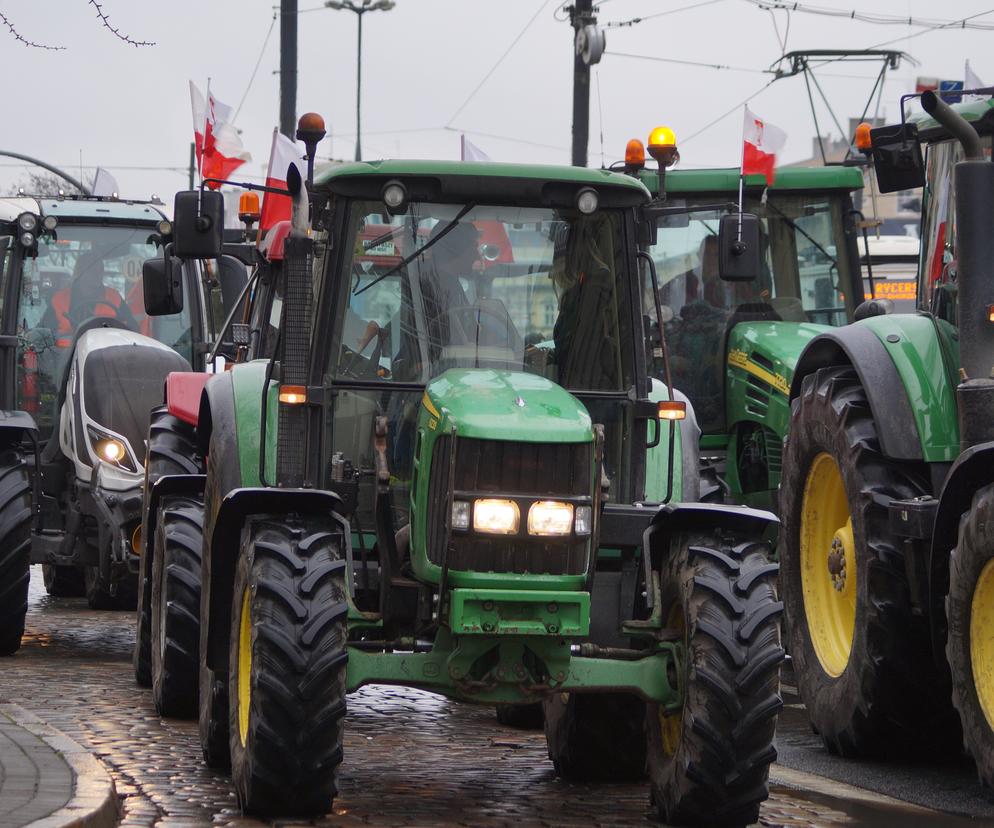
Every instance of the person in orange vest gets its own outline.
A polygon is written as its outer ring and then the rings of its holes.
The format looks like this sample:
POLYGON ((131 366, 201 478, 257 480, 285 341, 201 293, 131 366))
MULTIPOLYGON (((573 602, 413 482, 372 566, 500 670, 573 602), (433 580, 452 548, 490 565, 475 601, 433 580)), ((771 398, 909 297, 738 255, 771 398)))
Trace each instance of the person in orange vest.
POLYGON ((88 251, 77 259, 72 283, 54 294, 48 308, 39 323, 39 327, 55 330, 57 347, 65 348, 71 345, 74 332, 80 323, 94 316, 117 318, 133 327, 135 323, 133 316, 118 291, 104 284, 104 259, 98 251, 88 251))

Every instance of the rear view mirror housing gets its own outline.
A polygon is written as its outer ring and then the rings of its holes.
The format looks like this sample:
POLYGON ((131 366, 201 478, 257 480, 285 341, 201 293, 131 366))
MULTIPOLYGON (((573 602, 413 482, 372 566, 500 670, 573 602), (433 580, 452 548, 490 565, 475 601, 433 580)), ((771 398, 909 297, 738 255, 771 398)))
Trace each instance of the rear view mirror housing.
POLYGON ((166 246, 163 257, 148 259, 143 263, 142 272, 145 311, 148 316, 163 316, 182 312, 184 305, 182 278, 182 262, 171 256, 171 244, 166 246))
POLYGON ((918 188, 924 185, 924 165, 916 125, 909 123, 879 127, 871 130, 872 149, 871 153, 879 191, 885 193, 918 188))
POLYGON ((750 213, 736 213, 722 216, 719 225, 719 275, 723 281, 752 281, 759 277, 761 264, 760 245, 760 229, 758 217, 750 213))
POLYGON ((174 202, 173 233, 174 255, 182 259, 215 259, 221 257, 223 245, 224 215, 224 203, 222 193, 208 190, 177 191, 174 202))

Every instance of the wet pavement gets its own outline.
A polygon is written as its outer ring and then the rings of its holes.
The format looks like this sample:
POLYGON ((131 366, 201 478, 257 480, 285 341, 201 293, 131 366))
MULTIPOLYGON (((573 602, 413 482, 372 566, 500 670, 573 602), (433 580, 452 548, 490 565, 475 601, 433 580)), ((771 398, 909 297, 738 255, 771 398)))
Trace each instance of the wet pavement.
MULTIPOLYGON (((345 745, 334 813, 316 824, 323 826, 619 826, 652 824, 645 784, 570 785, 557 780, 547 757, 543 734, 499 726, 490 709, 454 704, 429 693, 399 688, 371 687, 350 696, 345 745)), ((90 611, 82 599, 53 599, 44 594, 39 567, 34 567, 25 643, 17 657, 0 661, 0 700, 20 704, 94 752, 110 771, 122 800, 123 826, 169 828, 212 825, 245 828, 262 824, 239 816, 229 779, 206 768, 201 761, 195 722, 158 719, 149 692, 135 684, 129 658, 134 637, 134 614, 90 611)), ((851 790, 829 783, 821 790, 794 790, 807 786, 785 771, 785 779, 775 784, 760 817, 764 826, 909 825, 951 825, 956 818, 909 813, 886 802, 854 798, 851 790)))

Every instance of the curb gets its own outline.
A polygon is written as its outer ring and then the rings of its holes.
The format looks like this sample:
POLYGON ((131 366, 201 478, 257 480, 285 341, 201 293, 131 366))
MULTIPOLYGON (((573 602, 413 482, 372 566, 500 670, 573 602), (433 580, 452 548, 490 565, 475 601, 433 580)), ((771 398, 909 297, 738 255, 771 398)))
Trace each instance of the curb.
POLYGON ((769 784, 778 784, 789 790, 819 794, 826 797, 845 800, 872 807, 876 806, 903 812, 909 815, 926 816, 935 816, 943 813, 931 809, 826 777, 791 768, 778 764, 772 764, 769 773, 769 784))
POLYGON ((100 761, 87 750, 69 737, 18 705, 3 702, 0 706, 0 713, 10 719, 18 726, 38 737, 63 757, 74 773, 73 795, 65 806, 45 817, 27 824, 24 828, 115 828, 119 820, 118 798, 114 782, 100 761))

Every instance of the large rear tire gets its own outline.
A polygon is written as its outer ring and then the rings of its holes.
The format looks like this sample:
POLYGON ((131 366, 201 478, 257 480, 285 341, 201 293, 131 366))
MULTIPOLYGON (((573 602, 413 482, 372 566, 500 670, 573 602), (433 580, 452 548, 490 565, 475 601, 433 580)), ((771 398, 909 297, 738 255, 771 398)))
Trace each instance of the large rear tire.
POLYGON ((630 781, 644 778, 646 767, 646 744, 644 728, 645 703, 637 697, 626 694, 591 694, 561 693, 543 701, 544 724, 548 753, 558 776, 571 781, 630 781))
POLYGON ((117 603, 111 592, 110 584, 101 576, 99 566, 86 565, 84 569, 84 575, 85 595, 89 608, 95 610, 113 610, 117 608, 117 603))
POLYGON ((20 648, 26 618, 30 567, 31 527, 32 512, 31 503, 31 487, 26 464, 19 452, 11 449, 0 453, 0 656, 10 656, 20 648))
POLYGON ((202 535, 203 505, 192 498, 163 498, 159 511, 155 531, 151 614, 152 618, 152 690, 153 700, 161 717, 192 718, 198 715, 198 705, 202 535))
POLYGON ((768 544, 695 533, 675 540, 661 572, 662 613, 668 627, 684 631, 684 659, 674 667, 684 701, 677 711, 656 703, 646 704, 647 761, 653 802, 660 819, 672 824, 704 826, 740 826, 757 822, 760 804, 768 797, 768 768, 777 756, 773 744, 777 715, 783 704, 779 694, 780 667, 784 657, 779 626, 782 604, 776 599, 776 564, 771 564, 768 544))
POLYGON ((522 704, 500 705, 496 706, 496 717, 498 722, 505 726, 527 730, 542 730, 544 721, 543 706, 540 702, 531 704, 522 704))
MULTIPOLYGON (((203 462, 196 445, 196 433, 194 427, 170 414, 166 406, 154 408, 151 413, 143 495, 143 502, 147 507, 149 490, 159 478, 171 474, 197 474, 202 472, 203 462)), ((148 554, 143 554, 139 563, 137 628, 135 646, 133 652, 133 666, 137 683, 141 686, 152 686, 151 645, 151 631, 152 571, 148 554)), ((147 513, 143 513, 142 538, 147 550, 152 539, 147 536, 149 525, 147 513)))
POLYGON ((949 699, 949 685, 935 666, 926 623, 914 615, 902 550, 890 530, 887 505, 891 499, 907 499, 927 493, 927 474, 921 463, 898 462, 883 456, 869 403, 853 368, 847 366, 821 369, 803 379, 800 396, 794 401, 784 457, 781 491, 782 540, 780 545, 781 583, 790 648, 800 695, 815 727, 829 751, 845 756, 881 756, 947 748, 958 743, 958 728, 949 699))
POLYGON ((54 597, 81 597, 85 595, 85 586, 83 572, 76 567, 50 564, 42 564, 44 586, 48 594, 54 597))
POLYGON ((994 483, 978 490, 974 495, 971 508, 961 519, 957 546, 951 555, 949 592, 946 601, 948 632, 946 654, 953 678, 952 700, 961 720, 965 747, 974 759, 981 782, 994 787, 994 483))
POLYGON ((232 775, 239 803, 245 813, 263 816, 328 814, 336 793, 335 772, 342 759, 342 745, 346 707, 346 565, 338 532, 310 521, 288 520, 285 524, 261 519, 246 526, 234 582, 229 663, 229 721, 232 775))

